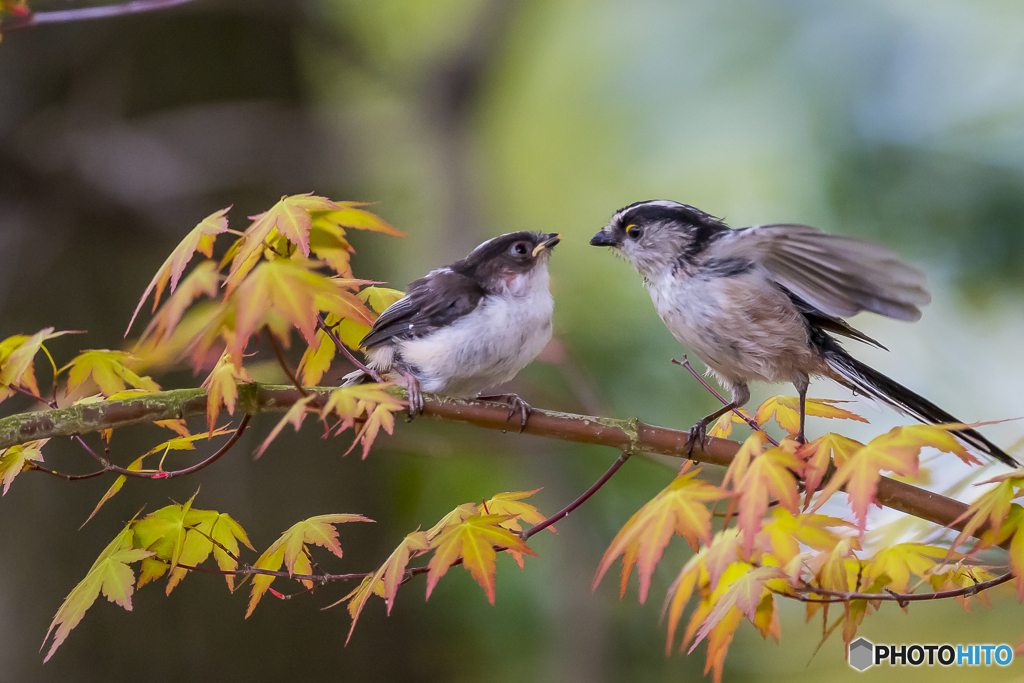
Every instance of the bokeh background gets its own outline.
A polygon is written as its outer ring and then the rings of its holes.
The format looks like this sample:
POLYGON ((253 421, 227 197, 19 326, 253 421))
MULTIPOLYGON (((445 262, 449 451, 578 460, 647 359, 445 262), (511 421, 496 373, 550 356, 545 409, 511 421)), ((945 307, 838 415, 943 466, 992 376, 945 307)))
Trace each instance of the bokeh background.
MULTIPOLYGON (((1007 0, 716 1, 197 0, 177 9, 118 19, 10 31, 0 44, 0 338, 50 325, 89 333, 52 342, 59 361, 82 348, 117 348, 134 304, 167 253, 200 218, 231 203, 235 228, 285 194, 314 191, 332 198, 376 202, 375 211, 410 236, 354 235, 356 274, 401 286, 495 234, 520 229, 559 231, 566 237, 551 261, 557 343, 510 387, 537 406, 626 417, 684 429, 716 405, 671 359, 684 353, 657 319, 637 276, 622 262, 586 242, 615 209, 638 199, 669 198, 691 203, 732 223, 802 222, 887 243, 928 272, 934 299, 917 325, 865 317, 854 322, 892 351, 859 350, 860 356, 969 421, 1024 416, 1024 4, 1007 0)), ((341 529, 346 558, 326 565, 337 571, 370 570, 409 530, 432 523, 455 505, 503 491, 545 487, 534 499, 551 513, 585 489, 618 455, 613 451, 418 421, 380 440, 367 460, 340 457, 347 443, 320 440, 312 423, 298 436, 287 434, 257 463, 248 456, 275 418, 259 419, 234 454, 195 477, 163 483, 132 482, 83 529, 77 530, 111 481, 66 482, 29 473, 0 502, 0 681, 189 680, 648 681, 701 679, 705 649, 665 658, 659 601, 686 554, 677 538, 659 569, 648 605, 637 606, 634 587, 620 603, 613 577, 592 594, 589 585, 601 554, 620 525, 673 476, 666 463, 636 457, 596 499, 533 543, 539 554, 521 574, 507 557, 499 559, 497 604, 492 607, 466 573, 455 568, 425 605, 422 579, 402 588, 391 617, 371 602, 347 648, 345 609, 319 610, 348 592, 340 585, 285 602, 266 597, 252 618, 243 620, 247 591, 231 596, 215 576, 191 576, 167 599, 158 584, 139 590, 132 614, 100 600, 47 665, 37 652, 53 614, 105 544, 138 509, 186 499, 202 484, 195 506, 229 511, 263 548, 293 522, 318 513, 363 512, 378 524, 341 529)), ((838 636, 819 647, 821 621, 805 624, 801 605, 782 606, 782 643, 764 642, 747 623, 740 628, 726 663, 726 680, 853 680, 838 636)), ((908 614, 889 603, 860 630, 875 643, 1018 643, 1024 635, 1020 607, 1006 590, 966 616, 955 602, 914 605, 908 614)), ((1019 664, 1007 670, 897 671, 902 679, 1020 680, 1019 664)), ((118 433, 115 451, 126 463, 161 438, 151 428, 118 433)), ((941 491, 968 473, 947 457, 930 462, 931 484, 941 491)), ((898 415, 861 405, 873 425, 842 430, 863 439, 899 423, 898 415)), ((71 471, 92 466, 64 442, 51 444, 46 459, 71 471)), ((1024 435, 1020 422, 989 427, 992 439, 1009 448, 1024 435)), ((171 388, 198 381, 182 373, 158 379, 171 388)), ((66 2, 38 0, 34 9, 66 9, 66 2)), ((843 397, 820 382, 811 394, 843 397)), ((780 390, 761 387, 755 401, 780 390)))

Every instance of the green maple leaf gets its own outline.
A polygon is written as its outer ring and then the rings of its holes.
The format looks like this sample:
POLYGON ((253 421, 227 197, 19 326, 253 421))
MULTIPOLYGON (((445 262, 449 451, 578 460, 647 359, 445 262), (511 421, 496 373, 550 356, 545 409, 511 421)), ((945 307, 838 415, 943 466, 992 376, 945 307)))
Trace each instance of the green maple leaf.
POLYGON ((101 553, 83 580, 70 593, 54 617, 43 643, 43 647, 52 632, 54 637, 44 662, 49 660, 71 631, 81 620, 88 609, 95 601, 101 592, 111 601, 131 612, 132 608, 131 598, 134 588, 134 573, 129 564, 151 556, 152 552, 133 547, 134 532, 131 522, 101 553))

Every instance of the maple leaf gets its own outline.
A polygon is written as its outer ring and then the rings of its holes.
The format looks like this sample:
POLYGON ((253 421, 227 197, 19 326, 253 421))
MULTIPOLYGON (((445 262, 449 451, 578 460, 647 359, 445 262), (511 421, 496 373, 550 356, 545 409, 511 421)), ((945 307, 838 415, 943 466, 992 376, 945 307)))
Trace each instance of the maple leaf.
POLYGON ((774 510, 767 521, 763 524, 758 544, 761 549, 776 559, 781 567, 787 566, 800 555, 800 543, 818 551, 828 551, 833 549, 844 537, 830 530, 837 527, 850 528, 853 524, 841 519, 822 515, 810 514, 796 515, 781 507, 774 510))
MULTIPOLYGON (((316 344, 317 313, 324 311, 365 323, 372 323, 373 318, 362 302, 346 289, 355 287, 364 281, 339 280, 326 277, 311 270, 312 262, 294 259, 279 259, 260 264, 243 280, 226 305, 225 318, 234 313, 234 330, 228 342, 228 350, 239 364, 246 342, 257 330, 267 327, 287 348, 290 344, 290 328, 298 329, 308 344, 316 344)), ((215 320, 219 327, 222 320, 215 320)))
POLYGON ((859 546, 858 541, 855 537, 848 537, 842 539, 829 550, 825 550, 813 556, 808 563, 808 567, 814 575, 820 587, 832 591, 848 592, 856 590, 858 578, 860 571, 860 564, 853 552, 859 546))
POLYGON ((496 547, 532 556, 537 556, 518 535, 501 526, 513 516, 507 515, 473 515, 460 522, 446 526, 431 542, 434 554, 429 563, 426 594, 427 600, 440 578, 445 575, 452 564, 461 558, 464 567, 483 588, 491 605, 495 604, 495 569, 496 547))
POLYGON ((352 622, 346 643, 350 640, 360 614, 371 594, 378 594, 385 599, 388 616, 389 615, 399 586, 405 578, 406 570, 409 560, 428 551, 430 547, 430 543, 425 532, 417 531, 407 535, 385 562, 372 574, 366 577, 358 587, 339 601, 348 601, 348 610, 352 618, 352 622))
MULTIPOLYGON (((772 579, 786 579, 786 574, 776 567, 766 566, 756 567, 744 562, 735 562, 724 572, 718 587, 713 592, 710 600, 714 607, 697 632, 696 639, 690 647, 688 653, 692 652, 703 639, 733 610, 737 610, 753 623, 757 620, 757 611, 763 596, 771 594, 765 583, 772 579)), ((711 658, 711 648, 709 644, 709 661, 711 658)))
MULTIPOLYGON (((900 594, 907 592, 911 575, 926 577, 938 562, 950 554, 948 548, 939 548, 917 543, 905 543, 882 549, 869 560, 864 568, 862 580, 867 586, 884 576, 888 578, 888 587, 900 594)), ((954 553, 954 559, 960 559, 959 554, 954 553)))
POLYGON ((141 335, 142 339, 157 343, 173 333, 181 321, 188 307, 201 296, 216 297, 219 291, 220 279, 218 264, 211 260, 206 260, 198 264, 166 301, 161 309, 151 320, 141 335))
MULTIPOLYGON (((799 429, 800 410, 798 397, 788 396, 778 396, 767 399, 757 410, 755 416, 757 423, 762 426, 774 417, 777 423, 785 430, 791 434, 796 434, 799 429)), ((838 407, 834 404, 848 402, 826 399, 806 399, 805 406, 805 415, 810 416, 853 420, 867 423, 866 419, 856 414, 838 407)))
POLYGON ((328 199, 307 193, 302 195, 285 196, 266 212, 250 217, 254 222, 245 230, 242 244, 234 255, 231 268, 225 286, 229 293, 237 286, 255 265, 268 243, 279 236, 286 239, 297 247, 302 255, 308 258, 310 254, 309 234, 312 221, 309 211, 337 209, 339 205, 328 199))
MULTIPOLYGON (((184 504, 173 504, 160 509, 133 524, 137 545, 151 552, 156 559, 165 562, 172 572, 176 569, 181 557, 189 529, 186 519, 198 491, 184 504)), ((168 583, 167 594, 171 592, 174 586, 168 583)), ((140 577, 140 586, 146 582, 140 577)))
POLYGON ((755 431, 746 439, 730 463, 723 480, 722 487, 727 488, 731 481, 734 486, 743 479, 752 459, 759 455, 763 452, 763 447, 767 440, 767 435, 760 431, 755 431))
MULTIPOLYGON (((521 502, 522 499, 533 495, 542 489, 537 489, 530 491, 521 491, 500 493, 481 503, 482 508, 487 514, 514 515, 501 525, 517 533, 523 532, 519 520, 535 525, 542 523, 547 519, 536 507, 530 504, 521 502)), ((524 569, 524 559, 521 553, 510 551, 520 570, 524 569)), ((546 528, 555 533, 555 527, 552 525, 546 528)))
POLYGON ((720 417, 706 434, 713 437, 726 438, 731 435, 734 424, 748 425, 748 421, 743 418, 751 419, 749 412, 741 409, 740 412, 743 417, 737 415, 734 411, 730 411, 720 417))
POLYGON ((685 466, 682 472, 664 489, 631 517, 618 533, 605 553, 592 584, 594 590, 616 558, 623 554, 623 565, 620 595, 624 594, 633 565, 637 566, 640 578, 639 603, 645 603, 654 570, 673 534, 682 536, 696 552, 699 542, 708 543, 710 539, 711 513, 706 503, 720 499, 728 495, 721 489, 696 478, 700 470, 686 471, 685 466))
POLYGON ((389 434, 393 433, 395 419, 393 414, 403 409, 405 402, 387 392, 394 385, 390 383, 383 383, 342 387, 330 393, 320 413, 321 420, 326 424, 328 417, 333 415, 339 419, 336 424, 328 429, 334 436, 355 425, 356 420, 365 415, 365 419, 346 455, 358 444, 363 444, 362 459, 366 458, 370 448, 382 428, 389 434))
MULTIPOLYGON (((337 349, 334 342, 323 329, 317 329, 314 344, 309 344, 300 360, 297 371, 300 382, 305 386, 315 386, 319 384, 323 376, 329 368, 336 354, 337 349)), ((333 329, 340 321, 337 315, 331 314, 325 320, 326 326, 333 329)))
MULTIPOLYGON (((959 547, 965 540, 973 536, 983 525, 988 524, 991 530, 999 531, 1011 510, 1011 501, 1017 496, 1016 491, 1019 484, 1014 478, 1002 478, 994 487, 974 500, 962 514, 949 525, 955 526, 967 519, 963 529, 951 545, 952 550, 959 547)), ((982 481, 979 485, 986 483, 982 481)))
POLYGON ((67 394, 72 394, 90 378, 100 389, 107 396, 126 390, 128 386, 154 392, 159 391, 160 387, 150 377, 141 377, 126 365, 135 360, 134 356, 124 351, 104 350, 87 350, 82 352, 68 364, 61 368, 59 372, 70 369, 66 391, 67 394))
POLYGON ((432 540, 443 531, 450 526, 460 523, 472 516, 479 514, 476 504, 471 503, 463 503, 447 514, 430 529, 426 532, 429 540, 432 540))
POLYGON ((809 506, 811 499, 818 488, 831 462, 837 467, 841 466, 853 453, 864 447, 862 443, 834 433, 830 433, 800 447, 797 455, 804 461, 803 474, 805 485, 805 507, 809 506))
POLYGON ((15 393, 13 387, 20 386, 38 396, 39 390, 34 373, 33 359, 40 349, 49 355, 44 346, 45 341, 68 334, 79 333, 74 331, 64 331, 54 332, 54 327, 47 327, 30 336, 22 335, 15 335, 0 342, 0 403, 15 393))
POLYGON ((6 495, 12 482, 21 472, 32 468, 31 462, 43 462, 43 457, 40 449, 47 443, 49 439, 28 442, 5 449, 0 450, 0 484, 3 488, 2 495, 6 495))
POLYGON ((872 440, 862 448, 849 455, 821 492, 811 508, 812 513, 841 488, 845 487, 851 507, 856 517, 858 527, 863 535, 865 527, 868 506, 876 501, 875 496, 882 471, 890 471, 901 476, 914 477, 918 474, 920 450, 929 446, 967 453, 949 432, 949 426, 916 425, 907 427, 898 427, 872 440))
POLYGON ((712 591, 716 589, 721 577, 727 568, 739 559, 740 537, 740 530, 734 527, 730 527, 717 532, 708 546, 705 554, 704 565, 708 573, 709 585, 712 591))
POLYGON ((737 527, 743 532, 745 554, 750 554, 772 497, 778 500, 783 508, 795 514, 799 507, 799 494, 795 472, 800 470, 801 463, 794 453, 784 447, 774 447, 754 457, 741 478, 735 484, 739 512, 737 527))
POLYGON ((155 289, 153 309, 155 311, 165 287, 170 280, 170 291, 173 293, 186 266, 197 251, 208 257, 212 256, 213 245, 217 235, 227 231, 228 223, 226 216, 231 206, 216 212, 205 218, 194 228, 185 237, 174 249, 162 265, 147 287, 134 312, 124 335, 127 336, 143 304, 150 294, 155 289))
POLYGON ((666 656, 670 655, 674 645, 676 631, 684 610, 698 584, 707 584, 709 578, 705 563, 709 548, 705 547, 691 557, 669 588, 662 611, 663 617, 666 613, 668 617, 666 648, 666 656))
POLYGON ((49 660, 71 631, 81 620, 88 609, 95 601, 101 592, 109 601, 114 602, 128 611, 132 610, 131 598, 134 590, 134 573, 129 565, 153 554, 149 551, 133 548, 134 532, 130 522, 115 539, 103 550, 82 581, 73 589, 57 612, 44 639, 43 647, 53 632, 53 639, 43 663, 49 660))
MULTIPOLYGON (((291 527, 261 555, 253 566, 258 569, 278 572, 284 563, 290 575, 299 574, 311 575, 312 568, 306 544, 321 545, 341 559, 342 553, 337 532, 333 525, 351 522, 374 522, 359 514, 331 514, 313 517, 299 522, 291 527)), ((276 577, 258 573, 253 579, 249 605, 245 617, 249 617, 264 594, 276 577)), ((312 587, 312 581, 302 580, 307 587, 312 587)))
POLYGON ((319 216, 320 220, 342 227, 378 232, 397 237, 407 237, 405 233, 397 230, 374 214, 356 207, 371 205, 367 203, 346 201, 336 203, 337 209, 319 216))
MULTIPOLYGON (((314 385, 318 384, 336 355, 336 346, 323 330, 318 330, 315 343, 308 346, 299 364, 299 371, 303 384, 314 385)), ((371 329, 369 325, 331 314, 325 320, 327 326, 332 329, 340 341, 352 349, 359 349, 361 341, 371 329)), ((391 304, 404 297, 404 293, 398 290, 372 286, 367 286, 356 295, 378 315, 388 308, 391 304)))
POLYGON ((209 390, 207 405, 207 423, 211 436, 222 406, 227 408, 229 414, 233 416, 238 394, 238 383, 252 383, 253 379, 246 370, 234 362, 230 354, 225 351, 218 360, 216 365, 202 385, 209 390))
POLYGON ((404 233, 399 232, 375 215, 356 207, 365 205, 355 202, 337 202, 338 211, 311 211, 310 249, 320 259, 326 263, 340 275, 351 277, 350 258, 353 251, 346 237, 346 227, 380 232, 394 236, 405 237, 404 233))

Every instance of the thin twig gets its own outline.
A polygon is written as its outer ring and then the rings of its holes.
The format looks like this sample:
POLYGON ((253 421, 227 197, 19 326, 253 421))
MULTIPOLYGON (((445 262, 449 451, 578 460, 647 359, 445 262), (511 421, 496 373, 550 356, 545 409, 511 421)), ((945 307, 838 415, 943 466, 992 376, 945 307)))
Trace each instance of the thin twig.
POLYGON ((281 367, 294 386, 301 392, 303 396, 309 396, 308 392, 302 386, 284 359, 282 351, 273 333, 268 331, 267 337, 281 367))
POLYGON ((1008 582, 1014 579, 1014 572, 1008 572, 993 579, 955 590, 918 594, 900 594, 890 591, 884 594, 876 593, 841 592, 811 586, 801 587, 794 589, 799 595, 777 591, 773 591, 775 594, 808 603, 820 603, 824 604, 843 603, 855 600, 898 602, 902 607, 904 603, 936 600, 960 597, 970 597, 1008 582), (808 594, 829 596, 826 598, 809 598, 808 594))
MULTIPOLYGON (((71 437, 82 445, 104 468, 101 472, 84 475, 65 475, 51 471, 47 472, 63 478, 73 480, 91 478, 106 472, 111 472, 129 477, 144 479, 170 479, 188 475, 205 468, 214 463, 232 448, 245 430, 251 419, 251 415, 245 413, 233 434, 216 452, 197 464, 180 470, 151 472, 130 470, 112 463, 109 459, 99 455, 78 435, 71 437)), ((37 469, 46 470, 41 467, 33 467, 37 469)))
POLYGON ((342 352, 356 367, 366 373, 378 383, 382 383, 384 381, 377 372, 360 361, 351 353, 347 347, 327 324, 322 315, 318 313, 318 327, 327 334, 338 350, 342 352))
POLYGON ((29 460, 26 464, 31 470, 35 470, 69 481, 76 481, 94 478, 106 474, 107 470, 105 469, 85 474, 74 475, 62 473, 38 464, 29 460))
POLYGON ((588 499, 609 481, 612 476, 616 473, 631 455, 628 451, 623 451, 608 471, 583 494, 559 512, 531 528, 520 533, 522 540, 527 540, 533 535, 552 525, 567 516, 588 499))
POLYGON ((31 13, 25 16, 13 18, 0 24, 0 31, 7 31, 44 24, 62 23, 120 16, 168 8, 190 2, 192 0, 136 0, 124 4, 82 8, 78 9, 31 13))
MULTIPOLYGON (((728 405, 730 403, 704 380, 689 363, 687 356, 684 355, 684 361, 680 362, 673 358, 671 362, 685 368, 713 395, 724 405, 728 405)), ((777 447, 780 443, 772 437, 754 420, 745 416, 739 408, 735 408, 731 411, 739 417, 749 426, 755 431, 762 432, 770 443, 777 447)))

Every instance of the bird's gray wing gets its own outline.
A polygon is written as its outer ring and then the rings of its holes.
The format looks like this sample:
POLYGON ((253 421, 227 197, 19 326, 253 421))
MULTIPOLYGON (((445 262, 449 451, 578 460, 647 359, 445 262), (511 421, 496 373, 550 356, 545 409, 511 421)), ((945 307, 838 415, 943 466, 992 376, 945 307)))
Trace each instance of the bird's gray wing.
POLYGON ((368 350, 382 345, 396 339, 408 339, 421 337, 442 327, 450 325, 459 318, 474 310, 486 291, 474 280, 446 269, 433 272, 410 285, 406 296, 397 301, 382 312, 367 335, 360 342, 361 347, 368 350))
POLYGON ((846 318, 862 311, 869 311, 893 318, 914 321, 922 316, 918 307, 930 302, 930 295, 924 288, 924 276, 922 272, 902 262, 895 252, 880 245, 851 238, 823 233, 810 226, 791 224, 774 224, 728 231, 721 234, 708 246, 708 258, 742 258, 763 266, 778 283, 827 315, 846 318))

